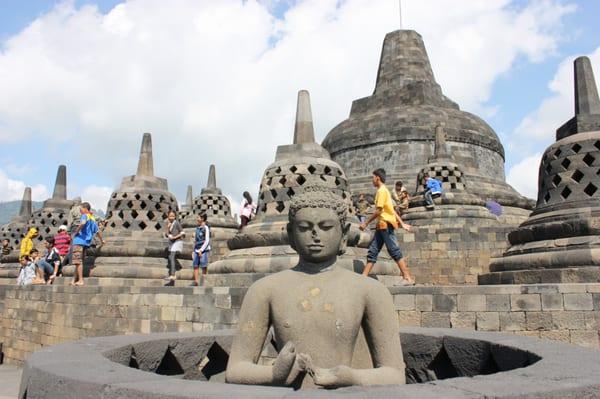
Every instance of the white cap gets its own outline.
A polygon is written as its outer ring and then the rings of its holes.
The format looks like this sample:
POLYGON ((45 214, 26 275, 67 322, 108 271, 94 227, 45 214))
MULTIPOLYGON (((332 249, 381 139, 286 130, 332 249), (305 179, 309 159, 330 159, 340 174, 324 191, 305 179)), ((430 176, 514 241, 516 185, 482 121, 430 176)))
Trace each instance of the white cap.
POLYGON ((61 225, 58 229, 58 231, 67 231, 68 229, 66 225, 61 225))

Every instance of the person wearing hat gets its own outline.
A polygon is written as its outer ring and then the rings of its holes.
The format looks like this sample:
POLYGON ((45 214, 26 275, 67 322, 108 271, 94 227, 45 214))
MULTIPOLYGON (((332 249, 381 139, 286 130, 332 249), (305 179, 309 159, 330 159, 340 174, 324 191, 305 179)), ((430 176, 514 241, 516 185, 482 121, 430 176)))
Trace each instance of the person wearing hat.
POLYGON ((67 225, 61 225, 58 230, 58 233, 54 237, 54 248, 57 250, 62 262, 68 254, 70 250, 71 242, 71 238, 67 232, 68 228, 67 225))

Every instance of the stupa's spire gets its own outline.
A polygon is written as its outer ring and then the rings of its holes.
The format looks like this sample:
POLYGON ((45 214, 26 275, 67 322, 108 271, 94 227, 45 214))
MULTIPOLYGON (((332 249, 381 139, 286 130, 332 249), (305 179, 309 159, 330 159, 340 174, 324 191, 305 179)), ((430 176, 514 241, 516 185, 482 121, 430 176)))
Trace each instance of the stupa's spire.
POLYGON ((188 209, 191 209, 193 204, 193 195, 192 186, 188 184, 187 189, 186 202, 185 204, 188 209))
POLYGON ((216 174, 215 165, 213 164, 211 164, 209 168, 209 174, 207 184, 207 188, 211 188, 212 189, 217 187, 216 184, 216 174))
POLYGON ((309 92, 306 90, 300 90, 298 93, 295 125, 294 132, 294 144, 315 143, 314 131, 309 92))
POLYGON ((32 192, 30 187, 26 187, 24 191, 23 196, 20 207, 19 216, 28 218, 31 217, 32 213, 32 192))
POLYGON ((585 56, 580 56, 574 62, 574 75, 575 97, 575 115, 586 114, 600 114, 600 101, 590 59, 585 56))
POLYGON ((151 133, 144 133, 139 158, 137 171, 136 176, 154 176, 153 163, 152 142, 151 133))
POLYGON ((55 200, 67 200, 67 190, 66 183, 67 185, 66 169, 66 165, 60 165, 58 168, 52 199, 55 200))

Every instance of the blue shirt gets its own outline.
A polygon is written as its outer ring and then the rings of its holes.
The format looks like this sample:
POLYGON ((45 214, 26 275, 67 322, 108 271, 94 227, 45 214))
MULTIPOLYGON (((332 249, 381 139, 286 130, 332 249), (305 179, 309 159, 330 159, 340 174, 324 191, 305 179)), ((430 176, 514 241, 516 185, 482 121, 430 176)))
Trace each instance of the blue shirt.
POLYGON ((431 178, 427 181, 426 186, 426 188, 430 190, 434 194, 443 192, 442 191, 442 186, 440 182, 436 179, 435 178, 431 178))
POLYGON ((198 253, 203 253, 211 250, 210 243, 210 233, 208 225, 205 224, 204 226, 200 226, 196 227, 195 234, 195 242, 194 249, 199 250, 198 253))
POLYGON ((80 219, 81 230, 77 233, 73 239, 73 245, 78 245, 86 247, 89 247, 95 234, 96 228, 95 221, 91 215, 83 214, 80 219))

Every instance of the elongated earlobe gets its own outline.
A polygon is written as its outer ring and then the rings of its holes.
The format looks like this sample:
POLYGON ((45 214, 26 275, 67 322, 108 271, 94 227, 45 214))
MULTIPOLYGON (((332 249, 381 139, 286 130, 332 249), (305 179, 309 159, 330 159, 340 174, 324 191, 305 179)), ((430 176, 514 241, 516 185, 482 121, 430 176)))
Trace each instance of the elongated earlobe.
POLYGON ((292 232, 292 222, 288 222, 286 226, 286 229, 288 238, 288 242, 291 247, 294 251, 298 252, 296 248, 292 232))
POLYGON ((347 223, 343 222, 342 225, 342 239, 340 243, 340 247, 338 251, 338 255, 343 255, 346 251, 348 237, 348 233, 350 229, 350 223, 347 223))

